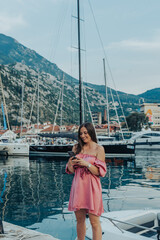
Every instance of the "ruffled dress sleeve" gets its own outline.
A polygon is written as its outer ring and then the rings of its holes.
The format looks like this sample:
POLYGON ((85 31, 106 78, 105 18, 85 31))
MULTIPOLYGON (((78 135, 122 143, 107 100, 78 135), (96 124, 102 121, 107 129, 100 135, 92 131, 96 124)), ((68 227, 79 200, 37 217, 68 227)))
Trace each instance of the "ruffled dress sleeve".
POLYGON ((73 174, 73 173, 69 171, 68 166, 68 162, 66 165, 65 172, 68 174, 73 174))
POLYGON ((106 163, 104 161, 97 159, 95 159, 94 165, 98 168, 99 171, 99 175, 100 177, 104 177, 106 174, 107 170, 106 163))

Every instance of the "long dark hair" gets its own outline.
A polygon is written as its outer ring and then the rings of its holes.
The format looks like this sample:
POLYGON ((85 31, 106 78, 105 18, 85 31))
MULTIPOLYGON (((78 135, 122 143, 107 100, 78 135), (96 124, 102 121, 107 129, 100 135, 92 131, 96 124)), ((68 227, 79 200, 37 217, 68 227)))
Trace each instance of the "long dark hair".
POLYGON ((81 124, 78 131, 78 144, 76 146, 76 152, 77 154, 81 152, 82 149, 85 144, 82 140, 80 136, 80 131, 82 127, 85 127, 86 128, 88 133, 91 138, 92 141, 96 143, 97 143, 97 139, 95 129, 92 123, 88 122, 84 122, 86 123, 81 124))

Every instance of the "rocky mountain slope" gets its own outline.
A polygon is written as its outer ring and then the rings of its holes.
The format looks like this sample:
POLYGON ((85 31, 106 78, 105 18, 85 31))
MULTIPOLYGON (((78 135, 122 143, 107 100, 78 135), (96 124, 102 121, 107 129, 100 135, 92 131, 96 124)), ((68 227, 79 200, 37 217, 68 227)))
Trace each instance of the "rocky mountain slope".
MULTIPOLYGON (((49 121, 54 122, 58 103, 59 103, 57 123, 60 123, 62 94, 61 93, 62 85, 62 81, 59 80, 54 76, 48 73, 44 72, 39 73, 39 72, 21 63, 15 63, 17 64, 1 65, 0 67, 1 77, 2 79, 5 97, 9 118, 12 124, 16 124, 20 123, 21 110, 22 100, 22 89, 24 89, 23 106, 24 110, 23 116, 24 122, 29 121, 31 113, 32 111, 32 123, 36 123, 37 119, 38 94, 38 82, 39 84, 39 110, 40 114, 39 118, 41 122, 49 121)), ((73 82, 70 84, 64 82, 63 103, 62 107, 63 113, 63 123, 78 123, 79 119, 79 103, 79 94, 78 96, 79 89, 78 85, 73 82)), ((87 92, 88 100, 91 104, 91 108, 100 111, 104 111, 105 99, 102 95, 91 88, 87 86, 87 92)), ((85 106, 87 108, 86 103, 85 106)))
MULTIPOLYGON (((59 104, 59 110, 57 107, 58 103, 60 103, 62 98, 60 95, 62 87, 63 78, 64 76, 63 111, 63 124, 75 123, 79 123, 79 94, 78 80, 73 78, 58 68, 56 64, 50 62, 38 54, 34 51, 27 48, 10 37, 0 34, 0 72, 3 84, 9 118, 11 124, 19 124, 20 122, 22 99, 22 88, 24 91, 24 105, 23 121, 28 122, 30 118, 32 123, 36 123, 37 119, 38 93, 38 81, 39 83, 39 110, 40 114, 39 118, 40 122, 50 121, 53 123, 55 119, 56 111, 58 110, 58 116, 56 122, 60 124, 61 110, 61 104, 59 104)), ((87 99, 85 97, 85 119, 90 120, 88 104, 89 103, 92 112, 101 111, 103 116, 105 105, 105 86, 101 86, 88 83, 84 83, 86 90, 87 99)), ((125 114, 127 115, 132 111, 139 109, 139 99, 143 97, 151 102, 156 101, 160 101, 159 96, 159 89, 152 94, 145 93, 137 96, 135 95, 118 92, 125 114)), ((115 115, 113 102, 110 95, 109 96, 112 117, 115 115)), ((118 101, 117 94, 113 89, 114 102, 118 101)), ((119 114, 122 115, 122 113, 119 106, 118 107, 119 114)), ((1 115, 1 121, 2 119, 2 113, 1 115)))

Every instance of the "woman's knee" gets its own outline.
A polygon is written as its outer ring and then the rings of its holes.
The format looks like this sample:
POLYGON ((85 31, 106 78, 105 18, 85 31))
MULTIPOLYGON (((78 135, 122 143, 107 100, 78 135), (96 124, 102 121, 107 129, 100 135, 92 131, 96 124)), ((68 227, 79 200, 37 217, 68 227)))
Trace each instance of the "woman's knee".
POLYGON ((77 223, 85 223, 86 217, 86 213, 83 211, 80 210, 75 212, 77 223))
POLYGON ((96 229, 100 227, 100 223, 95 221, 91 221, 91 224, 92 228, 96 229))
POLYGON ((92 228, 98 228, 100 225, 99 217, 91 215, 90 216, 90 221, 92 228))

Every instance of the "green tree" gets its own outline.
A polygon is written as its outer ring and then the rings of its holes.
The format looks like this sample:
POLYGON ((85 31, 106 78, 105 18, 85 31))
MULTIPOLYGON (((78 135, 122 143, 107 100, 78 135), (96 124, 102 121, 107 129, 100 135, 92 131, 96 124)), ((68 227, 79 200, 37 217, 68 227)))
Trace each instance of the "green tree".
POLYGON ((143 113, 133 112, 135 113, 133 113, 127 117, 126 118, 128 125, 129 129, 132 131, 141 131, 141 130, 144 125, 148 125, 148 120, 149 120, 147 116, 143 113))

